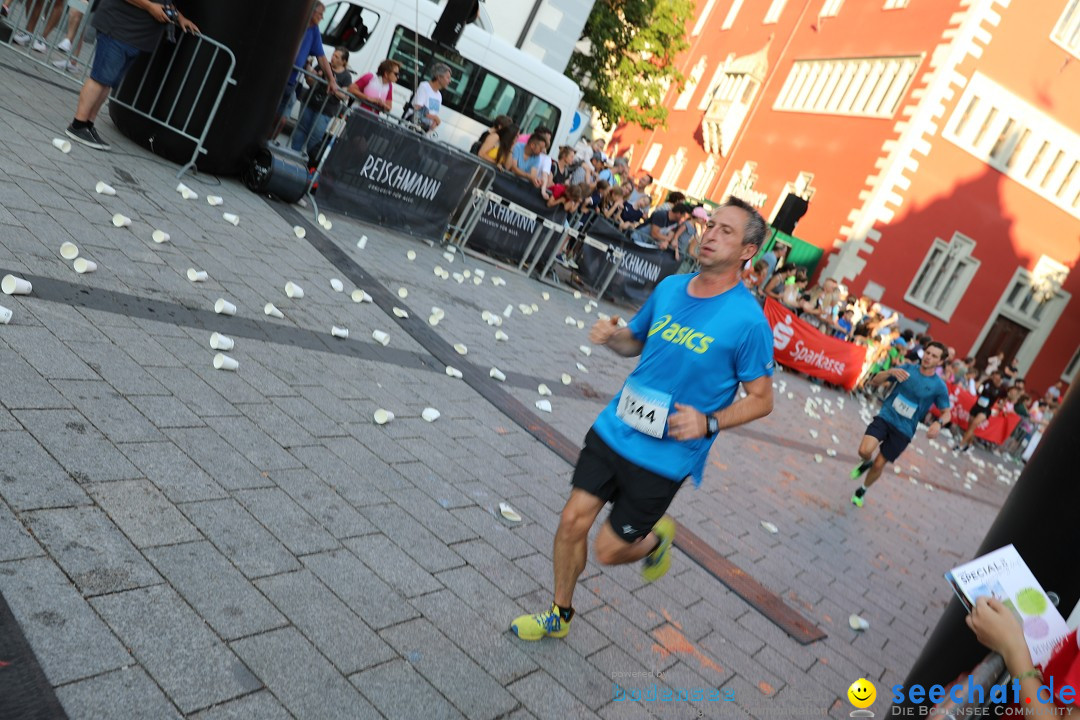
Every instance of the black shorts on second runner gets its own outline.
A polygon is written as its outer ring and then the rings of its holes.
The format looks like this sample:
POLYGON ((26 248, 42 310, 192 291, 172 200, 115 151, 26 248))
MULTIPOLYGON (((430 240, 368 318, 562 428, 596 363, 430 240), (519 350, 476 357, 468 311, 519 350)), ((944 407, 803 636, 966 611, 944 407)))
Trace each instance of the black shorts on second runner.
POLYGON ((579 457, 571 483, 573 487, 581 489, 600 499, 614 503, 608 519, 616 534, 627 542, 633 542, 647 535, 658 520, 664 515, 683 482, 674 481, 634 464, 612 450, 591 427, 587 434, 584 447, 579 457))
POLYGON ((876 416, 867 428, 865 434, 873 437, 879 440, 879 450, 882 456, 889 462, 894 462, 899 457, 912 439, 906 436, 879 416, 876 416))

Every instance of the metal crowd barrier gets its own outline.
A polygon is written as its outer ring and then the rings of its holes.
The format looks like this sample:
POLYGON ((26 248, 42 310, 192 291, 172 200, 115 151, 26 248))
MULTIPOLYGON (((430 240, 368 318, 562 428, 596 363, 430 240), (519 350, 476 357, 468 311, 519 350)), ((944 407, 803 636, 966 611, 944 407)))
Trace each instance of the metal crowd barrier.
MULTIPOLYGON (((151 69, 158 62, 167 62, 165 76, 155 80, 156 90, 143 94, 147 73, 140 80, 130 102, 119 100, 126 95, 134 79, 129 76, 111 95, 109 101, 174 132, 195 144, 191 159, 176 173, 179 178, 195 166, 199 156, 206 153, 204 143, 227 88, 236 84, 233 74, 236 62, 233 52, 226 46, 204 35, 190 35, 173 26, 167 26, 162 40, 154 50, 147 65, 151 69), (204 95, 215 97, 205 120, 194 116, 204 95), (227 63, 221 84, 208 86, 220 59, 227 63), (176 77, 180 80, 171 98, 163 97, 163 89, 174 84, 176 77), (193 91, 195 96, 180 107, 180 99, 193 91)), ((92 0, 44 0, 37 15, 29 14, 38 6, 35 0, 12 3, 11 15, 2 22, 8 34, 3 43, 11 50, 24 52, 28 59, 79 85, 84 83, 92 64, 92 55, 83 61, 84 45, 93 42, 96 52, 96 35, 89 37, 92 0), (67 28, 67 33, 58 33, 50 40, 56 28, 67 28), (66 40, 71 49, 64 51, 61 46, 66 40), (77 12, 82 15, 76 20, 72 14, 77 12)))

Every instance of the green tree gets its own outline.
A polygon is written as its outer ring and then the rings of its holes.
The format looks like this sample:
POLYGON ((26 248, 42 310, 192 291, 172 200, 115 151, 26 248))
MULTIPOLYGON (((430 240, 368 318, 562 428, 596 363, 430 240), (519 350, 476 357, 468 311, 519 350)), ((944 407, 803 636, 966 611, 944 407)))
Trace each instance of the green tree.
POLYGON ((675 58, 688 47, 686 26, 692 15, 695 0, 596 0, 583 32, 584 51, 575 51, 565 72, 582 87, 586 103, 596 109, 604 126, 610 128, 621 122, 634 123, 646 129, 665 126, 668 111, 662 104, 666 92, 672 85, 681 90, 684 78, 675 65, 675 58))

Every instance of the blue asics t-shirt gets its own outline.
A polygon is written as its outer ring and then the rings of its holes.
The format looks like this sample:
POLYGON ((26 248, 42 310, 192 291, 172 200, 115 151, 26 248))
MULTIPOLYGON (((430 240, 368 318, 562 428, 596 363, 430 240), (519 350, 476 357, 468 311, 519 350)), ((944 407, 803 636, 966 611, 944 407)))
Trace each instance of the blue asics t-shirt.
POLYGON ((675 275, 662 281, 628 326, 635 337, 645 343, 637 366, 630 374, 623 389, 600 414, 593 428, 616 453, 638 465, 678 483, 689 475, 700 485, 706 459, 714 438, 679 441, 667 436, 666 415, 676 412, 674 403, 687 404, 704 413, 713 413, 733 403, 738 385, 773 373, 773 335, 760 306, 741 282, 719 296, 698 299, 688 294, 688 285, 694 275, 675 275))
POLYGON ((924 375, 920 372, 918 364, 908 363, 898 366, 909 373, 909 379, 896 384, 886 399, 879 417, 911 439, 915 434, 918 424, 926 415, 932 405, 943 411, 950 407, 947 385, 936 373, 929 376, 924 375))

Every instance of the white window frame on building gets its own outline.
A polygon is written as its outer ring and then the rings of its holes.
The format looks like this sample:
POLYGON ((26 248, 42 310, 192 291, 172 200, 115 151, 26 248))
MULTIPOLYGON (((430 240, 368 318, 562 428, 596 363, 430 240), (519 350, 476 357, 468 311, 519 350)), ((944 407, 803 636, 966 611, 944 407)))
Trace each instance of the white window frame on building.
POLYGON ((837 16, 842 7, 844 0, 824 0, 818 16, 820 18, 837 16))
POLYGON ((715 5, 717 0, 707 0, 706 4, 699 16, 692 30, 692 36, 697 36, 701 34, 715 5))
POLYGON ((719 164, 716 160, 715 156, 710 154, 704 161, 699 164, 686 190, 686 194, 693 198, 704 198, 716 177, 719 170, 719 164))
POLYGON ((1061 376, 1061 380, 1065 381, 1071 385, 1076 379, 1078 370, 1080 370, 1080 347, 1079 345, 1070 360, 1061 376))
POLYGON ((1055 120, 1024 100, 980 73, 975 71, 942 133, 943 137, 1076 218, 1080 220, 1080 135, 1055 120))
POLYGON ((651 173, 659 159, 660 153, 662 149, 662 145, 658 143, 653 143, 650 147, 643 161, 641 168, 646 171, 651 173))
POLYGON ((909 0, 885 0, 883 9, 886 10, 902 9, 907 7, 909 3, 909 0))
POLYGON ((1080 59, 1080 0, 1068 0, 1063 12, 1051 34, 1051 40, 1076 57, 1080 59))
POLYGON ((735 22, 744 0, 734 0, 732 5, 722 24, 721 29, 726 30, 731 28, 735 22))
POLYGON ((935 238, 904 296, 906 302, 920 308, 945 321, 949 321, 982 262, 971 255, 976 245, 974 240, 956 231, 949 242, 935 238))
POLYGON ((707 56, 702 56, 690 71, 689 76, 683 90, 678 97, 674 107, 675 110, 684 110, 688 109, 694 93, 704 74, 707 64, 707 56))
POLYGON ((1018 267, 1006 285, 1005 289, 968 354, 974 355, 981 346, 997 318, 1003 316, 1029 329, 1028 334, 1016 355, 1016 361, 1021 373, 1025 374, 1046 342, 1056 323, 1071 300, 1071 294, 1061 288, 1068 274, 1068 268, 1061 263, 1043 255, 1032 272, 1023 267, 1018 267))
POLYGON ((798 60, 794 62, 773 106, 773 110, 879 118, 892 118, 896 113, 918 71, 923 59, 922 54, 911 56, 798 60))
POLYGON ((769 8, 763 20, 763 24, 774 24, 778 22, 786 4, 787 0, 772 0, 769 8))
POLYGON ((669 156, 658 182, 663 187, 671 189, 678 189, 678 180, 686 164, 686 147, 679 147, 676 152, 669 156))

